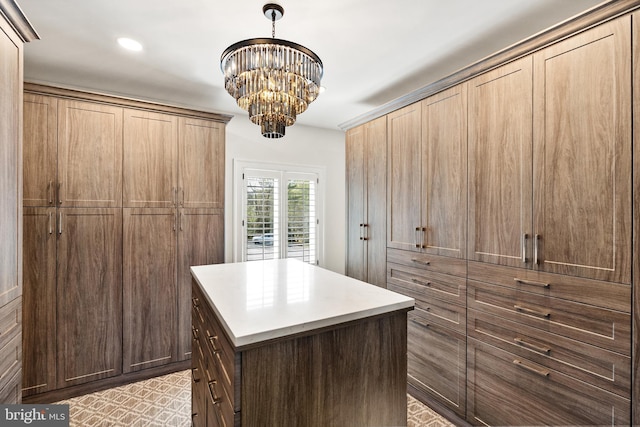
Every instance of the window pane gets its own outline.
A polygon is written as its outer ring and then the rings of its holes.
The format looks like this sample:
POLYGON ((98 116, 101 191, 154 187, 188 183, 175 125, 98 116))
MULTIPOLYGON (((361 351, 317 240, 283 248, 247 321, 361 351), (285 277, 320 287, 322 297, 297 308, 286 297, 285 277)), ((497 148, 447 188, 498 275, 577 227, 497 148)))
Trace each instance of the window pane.
POLYGON ((315 265, 317 261, 316 254, 316 180, 289 179, 287 187, 287 244, 286 253, 288 258, 296 258, 315 265))
POLYGON ((246 177, 246 234, 247 238, 246 247, 246 261, 279 258, 279 222, 278 218, 279 202, 279 188, 278 179, 265 177, 246 177))

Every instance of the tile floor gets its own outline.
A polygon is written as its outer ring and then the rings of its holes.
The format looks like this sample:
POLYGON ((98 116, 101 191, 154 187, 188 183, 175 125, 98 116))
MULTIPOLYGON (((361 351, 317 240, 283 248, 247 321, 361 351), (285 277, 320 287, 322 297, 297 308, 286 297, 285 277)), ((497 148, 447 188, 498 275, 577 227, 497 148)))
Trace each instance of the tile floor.
MULTIPOLYGON (((70 404, 70 427, 187 427, 191 425, 191 381, 190 370, 171 374, 62 401, 57 403, 70 404)), ((426 406, 412 397, 408 395, 408 427, 452 427, 453 425, 426 406)))

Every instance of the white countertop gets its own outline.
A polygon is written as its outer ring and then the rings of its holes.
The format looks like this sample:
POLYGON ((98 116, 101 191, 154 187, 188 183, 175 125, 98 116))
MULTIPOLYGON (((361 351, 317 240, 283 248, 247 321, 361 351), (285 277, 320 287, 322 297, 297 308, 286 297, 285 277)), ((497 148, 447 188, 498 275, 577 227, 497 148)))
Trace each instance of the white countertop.
POLYGON ((192 275, 199 284, 234 345, 239 347, 260 342, 394 311, 414 307, 414 299, 331 271, 292 259, 285 259, 199 266, 191 267, 192 275))

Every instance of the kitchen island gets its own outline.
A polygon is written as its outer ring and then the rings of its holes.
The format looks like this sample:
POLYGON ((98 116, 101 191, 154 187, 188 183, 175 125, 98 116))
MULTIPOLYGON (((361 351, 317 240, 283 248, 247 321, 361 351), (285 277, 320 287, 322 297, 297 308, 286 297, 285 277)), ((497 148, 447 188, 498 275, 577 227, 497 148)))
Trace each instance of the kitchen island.
POLYGON ((193 282, 192 408, 194 425, 209 426, 397 426, 406 425, 407 311, 413 309, 414 299, 296 260, 286 259, 191 267, 193 282))

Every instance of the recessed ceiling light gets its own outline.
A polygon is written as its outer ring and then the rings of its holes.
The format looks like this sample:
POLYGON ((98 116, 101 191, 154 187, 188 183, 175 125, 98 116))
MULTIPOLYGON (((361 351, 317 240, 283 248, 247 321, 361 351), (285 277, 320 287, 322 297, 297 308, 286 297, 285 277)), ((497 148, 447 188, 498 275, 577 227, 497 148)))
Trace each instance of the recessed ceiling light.
POLYGON ((128 38, 122 37, 117 39, 118 42, 123 48, 134 51, 141 51, 142 49, 142 44, 135 40, 128 38))

